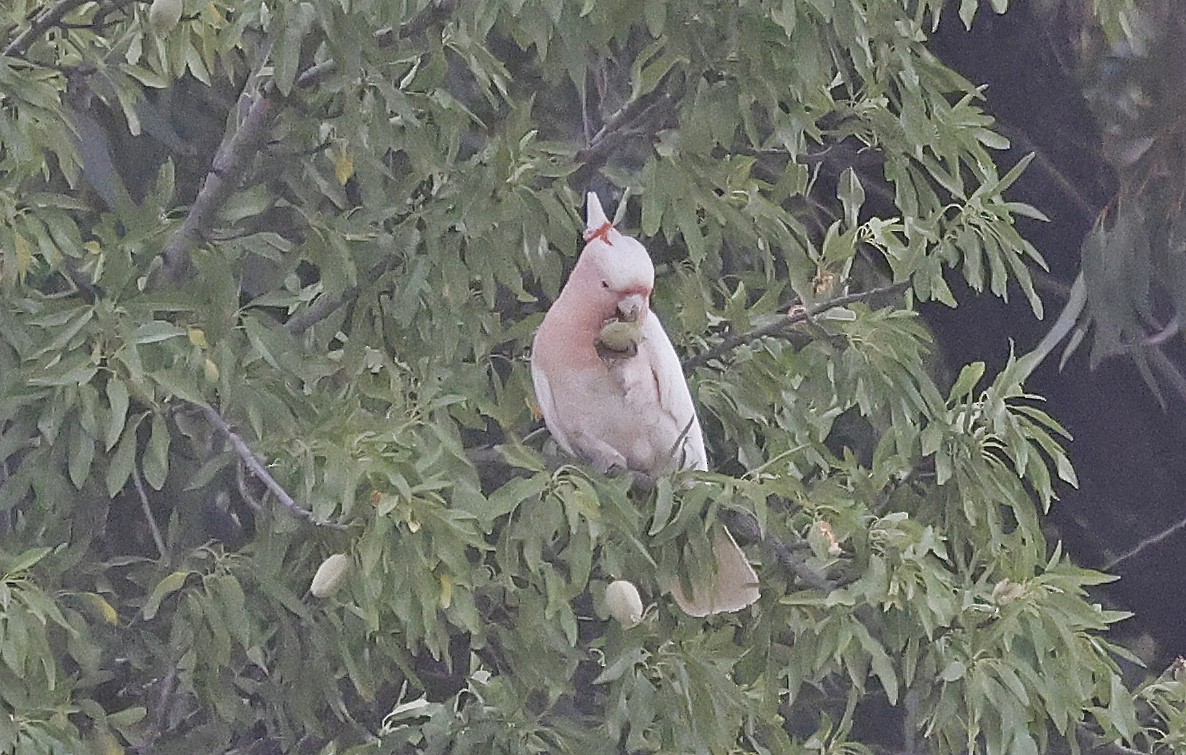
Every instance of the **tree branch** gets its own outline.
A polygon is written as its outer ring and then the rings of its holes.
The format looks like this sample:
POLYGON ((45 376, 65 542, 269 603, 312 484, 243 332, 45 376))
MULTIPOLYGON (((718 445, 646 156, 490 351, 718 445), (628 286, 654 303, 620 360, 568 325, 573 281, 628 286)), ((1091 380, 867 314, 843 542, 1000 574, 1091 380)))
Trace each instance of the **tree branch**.
MULTIPOLYGON (((251 159, 263 146, 267 139, 276 110, 278 93, 270 86, 255 98, 240 126, 221 143, 213 159, 211 168, 182 225, 171 235, 162 252, 164 277, 170 282, 179 283, 192 273, 190 254, 194 246, 208 234, 217 213, 237 188, 251 159)), ((229 117, 236 117, 238 113, 232 112, 229 117)))
POLYGON ((372 268, 364 279, 366 283, 360 283, 348 288, 335 298, 324 296, 320 298, 313 304, 284 323, 284 328, 293 335, 299 335, 309 328, 358 298, 369 284, 377 280, 392 268, 394 261, 394 257, 389 257, 372 268))
POLYGON ((654 90, 628 103, 612 115, 593 137, 588 146, 577 152, 575 159, 582 166, 573 173, 570 183, 579 186, 586 182, 592 173, 604 165, 610 155, 626 137, 628 130, 656 112, 660 107, 669 106, 673 99, 670 93, 663 91, 661 82, 654 90))
MULTIPOLYGON (((252 158, 266 143, 274 119, 278 112, 281 95, 270 83, 255 98, 238 128, 226 137, 216 152, 209 172, 182 225, 171 235, 162 252, 164 279, 175 284, 184 280, 193 272, 189 256, 195 245, 209 234, 216 214, 236 190, 252 158)), ((336 70, 337 64, 332 58, 308 68, 297 76, 295 86, 302 89, 314 86, 336 70)), ((447 1, 431 7, 400 30, 400 38, 425 28, 452 8, 452 3, 447 1)))
POLYGON ((840 587, 839 583, 825 576, 810 566, 799 554, 804 550, 805 544, 800 542, 788 542, 770 535, 763 535, 754 516, 735 511, 727 511, 725 516, 729 530, 744 541, 757 542, 761 544, 762 548, 774 557, 777 563, 791 571, 795 576, 809 588, 824 593, 829 593, 840 587))
POLYGON ((140 500, 143 512, 147 521, 154 542, 162 559, 166 556, 166 547, 162 535, 153 515, 149 501, 138 469, 133 464, 132 473, 134 485, 140 500))
POLYGON ((807 321, 831 309, 884 296, 894 295, 905 291, 910 284, 903 282, 833 298, 780 318, 775 322, 726 338, 717 345, 684 361, 685 372, 706 365, 711 361, 722 357, 740 347, 764 337, 781 336, 795 324, 807 321))
POLYGON ((1069 199, 1080 213, 1083 219, 1091 223, 1100 211, 1075 184, 1042 150, 1022 129, 998 120, 998 127, 1001 132, 1023 149, 1034 154, 1034 164, 1051 178, 1057 185, 1065 197, 1069 199))
POLYGON ((56 25, 69 13, 90 0, 60 0, 36 16, 27 29, 18 36, 4 48, 3 54, 10 57, 23 58, 37 38, 49 29, 56 25))
POLYGON ((1157 545, 1186 528, 1186 517, 1156 534, 1143 539, 1127 551, 1097 568, 1101 571, 1109 572, 1121 564, 1138 555, 1148 548, 1157 545))
POLYGON ((345 525, 318 519, 311 511, 297 504, 293 498, 274 478, 242 438, 234 432, 219 412, 211 406, 199 406, 200 409, 209 422, 226 436, 235 452, 255 477, 261 481, 273 495, 293 516, 307 521, 316 526, 338 529, 346 529, 345 525))

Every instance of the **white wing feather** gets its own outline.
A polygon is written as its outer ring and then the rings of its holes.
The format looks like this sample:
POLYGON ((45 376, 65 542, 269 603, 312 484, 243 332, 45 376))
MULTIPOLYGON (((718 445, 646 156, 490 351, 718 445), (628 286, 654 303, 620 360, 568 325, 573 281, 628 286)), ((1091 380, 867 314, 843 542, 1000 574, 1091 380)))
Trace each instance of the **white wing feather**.
MULTIPOLYGON (((558 412, 552 391, 544 369, 538 359, 532 358, 531 363, 531 372, 539 409, 545 420, 546 425, 551 435, 566 453, 576 456, 571 443, 557 420, 558 412)), ((534 347, 533 352, 538 351, 534 347)))
POLYGON ((685 450, 684 467, 707 470, 707 460, 703 436, 687 381, 684 376, 680 360, 669 338, 654 312, 650 312, 644 321, 642 328, 644 339, 639 348, 646 351, 656 379, 661 407, 673 417, 681 431, 688 427, 682 446, 685 450))
MULTIPOLYGON (((659 320, 652 311, 643 324, 644 339, 639 350, 646 349, 653 366, 661 406, 674 417, 680 428, 688 427, 683 445, 685 451, 684 466, 706 471, 707 461, 703 435, 680 360, 659 320)), ((739 611, 757 601, 760 596, 758 577, 745 555, 727 529, 718 523, 714 531, 713 548, 717 563, 717 571, 713 585, 693 589, 693 595, 687 595, 677 583, 671 586, 673 597, 684 612, 694 617, 703 617, 714 613, 739 611)))

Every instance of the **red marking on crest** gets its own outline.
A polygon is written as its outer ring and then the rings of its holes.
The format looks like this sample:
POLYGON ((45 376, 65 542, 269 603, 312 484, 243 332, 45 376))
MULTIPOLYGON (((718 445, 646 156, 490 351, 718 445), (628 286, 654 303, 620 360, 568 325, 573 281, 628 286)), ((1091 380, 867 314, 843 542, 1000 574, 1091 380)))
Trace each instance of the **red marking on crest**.
POLYGON ((594 239, 599 239, 608 245, 612 245, 608 233, 615 228, 611 222, 607 221, 595 230, 590 232, 586 232, 585 237, 586 242, 590 242, 594 239))

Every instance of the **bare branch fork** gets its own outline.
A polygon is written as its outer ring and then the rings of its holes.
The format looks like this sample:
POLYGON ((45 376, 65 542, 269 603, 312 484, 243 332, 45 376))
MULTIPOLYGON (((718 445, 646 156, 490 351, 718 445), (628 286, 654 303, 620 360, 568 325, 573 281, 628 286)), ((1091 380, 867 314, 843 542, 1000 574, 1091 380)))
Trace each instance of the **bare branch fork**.
POLYGON ((215 407, 207 406, 199 406, 200 410, 209 422, 226 436, 236 454, 240 458, 255 477, 260 480, 271 493, 290 514, 318 526, 336 529, 345 529, 344 525, 320 520, 309 510, 299 505, 293 498, 275 479, 260 460, 241 437, 233 430, 215 407))
POLYGON ((902 293, 909 287, 909 283, 903 282, 833 298, 819 303, 809 308, 799 310, 766 325, 725 338, 722 342, 711 348, 684 361, 684 370, 689 371, 722 357, 742 346, 753 342, 764 337, 779 336, 797 323, 809 321, 816 316, 835 308, 880 297, 902 293))
MULTIPOLYGON (((182 282, 192 273, 190 254, 196 244, 208 235, 217 213, 238 187, 254 154, 260 151, 266 142, 283 97, 274 85, 269 84, 255 96, 239 127, 227 136, 217 150, 209 172, 182 225, 171 235, 162 252, 164 279, 174 284, 182 282)), ((445 0, 432 5, 392 35, 399 38, 420 33, 434 21, 448 14, 454 5, 450 0, 445 0)), ((336 70, 337 63, 331 59, 310 67, 297 76, 295 86, 302 89, 316 85, 336 70)), ((386 32, 379 39, 381 44, 386 32)))
MULTIPOLYGON (((217 213, 238 187, 254 154, 260 151, 267 140, 282 95, 273 85, 268 85, 256 96, 238 128, 223 141, 213 158, 211 168, 182 225, 171 235, 162 252, 164 277, 170 282, 177 283, 185 279, 191 273, 190 252, 209 232, 217 213)), ((311 67, 298 76, 296 85, 302 88, 311 86, 323 79, 334 70, 335 64, 332 60, 311 67)))
POLYGON ((4 49, 3 54, 10 57, 23 58, 36 39, 46 31, 61 22, 66 15, 89 0, 60 0, 35 17, 28 28, 9 43, 4 49))
POLYGON ((576 153, 575 161, 581 164, 579 169, 571 175, 570 184, 579 186, 585 183, 593 173, 605 163, 610 153, 619 146, 630 130, 650 116, 666 107, 670 107, 673 100, 671 94, 663 90, 662 83, 648 94, 630 102, 610 117, 605 124, 592 138, 590 144, 576 153))

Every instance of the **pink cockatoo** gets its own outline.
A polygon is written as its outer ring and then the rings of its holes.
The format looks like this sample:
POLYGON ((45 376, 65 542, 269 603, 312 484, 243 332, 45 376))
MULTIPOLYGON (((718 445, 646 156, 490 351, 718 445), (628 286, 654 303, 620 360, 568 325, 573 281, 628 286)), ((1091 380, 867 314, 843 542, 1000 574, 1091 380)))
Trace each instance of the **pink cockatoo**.
MULTIPOLYGON (((704 439, 679 358, 662 325, 648 305, 654 282, 654 266, 643 244, 620 233, 606 217, 596 193, 588 193, 586 243, 570 277, 544 319, 534 338, 531 366, 537 400, 550 433, 565 451, 588 461, 601 471, 634 470, 654 476, 681 468, 708 469, 704 439)), ((718 522, 713 538, 717 569, 712 585, 693 585, 691 598, 677 585, 669 586, 678 605, 692 617, 740 610, 759 599, 758 581, 754 570, 729 532, 718 522)))

